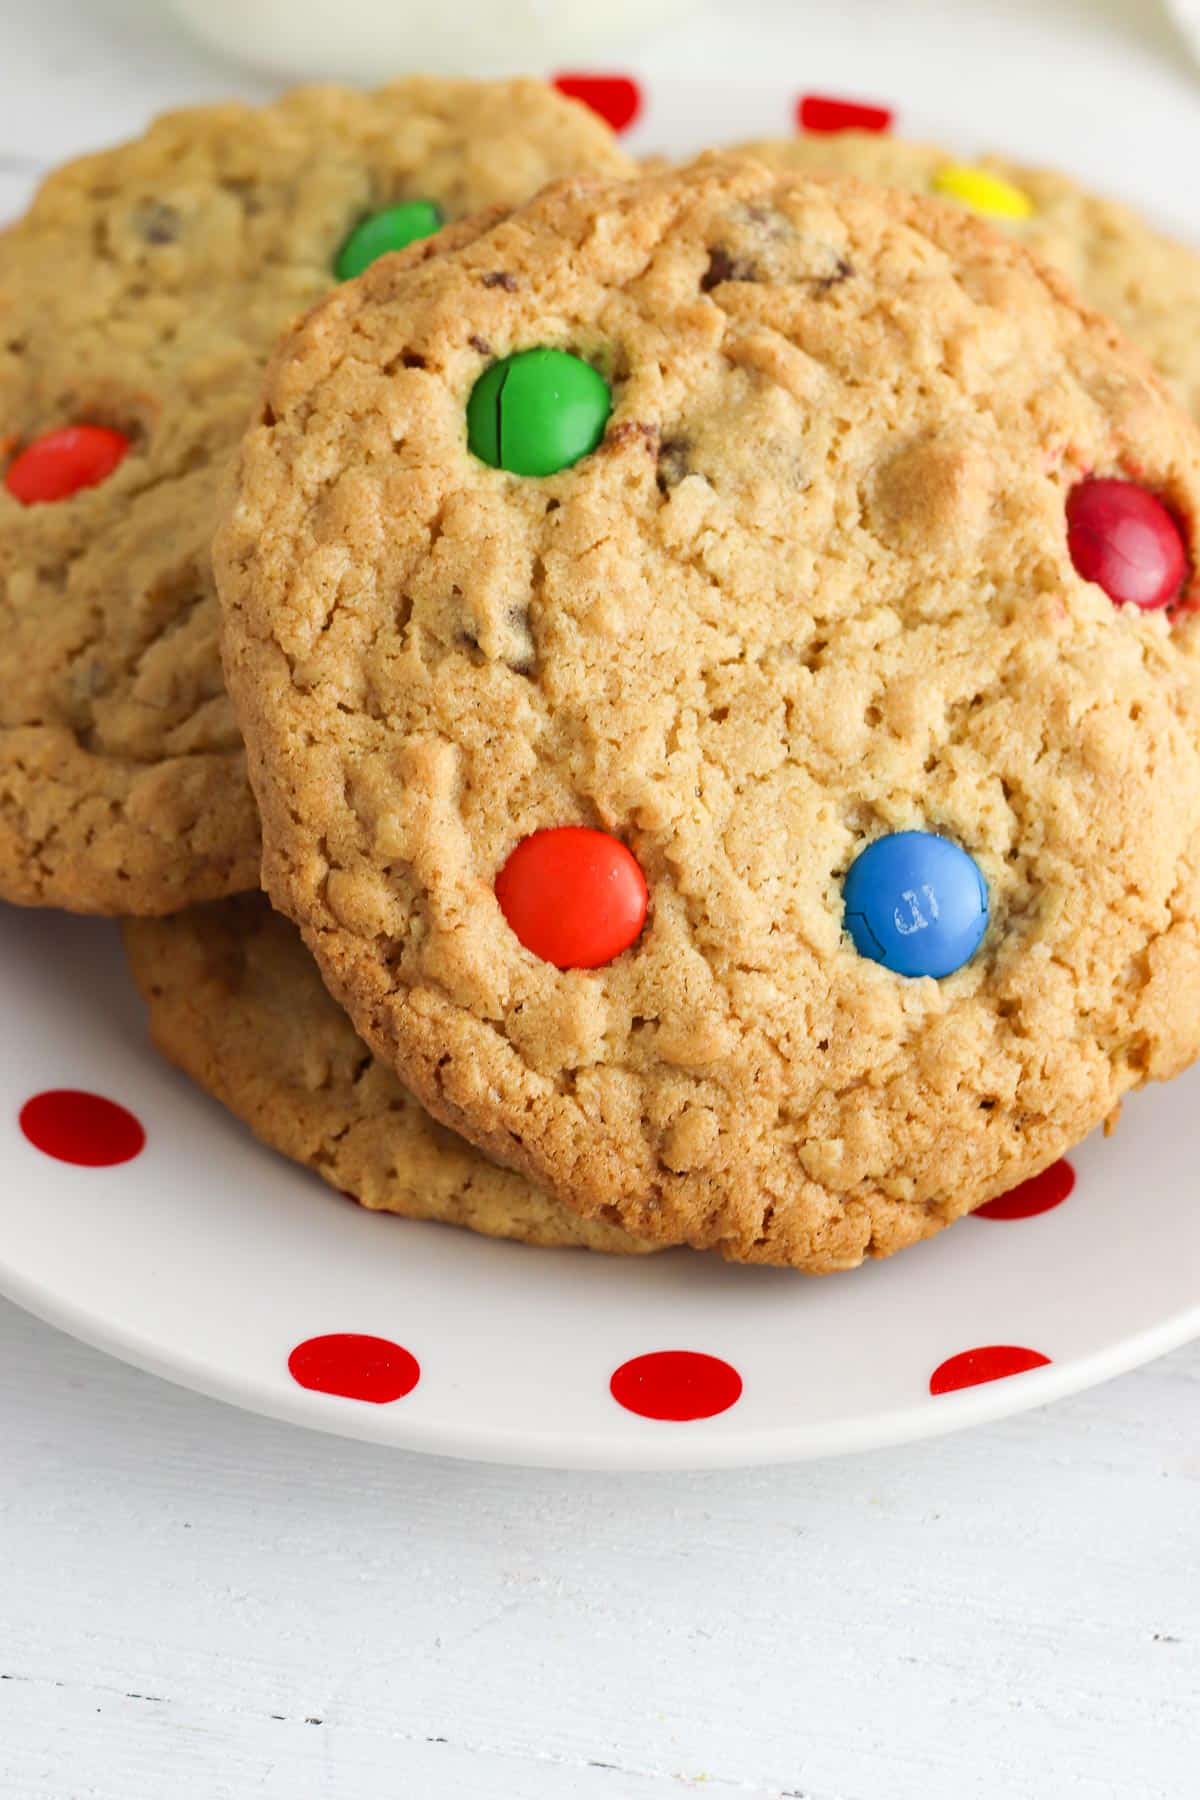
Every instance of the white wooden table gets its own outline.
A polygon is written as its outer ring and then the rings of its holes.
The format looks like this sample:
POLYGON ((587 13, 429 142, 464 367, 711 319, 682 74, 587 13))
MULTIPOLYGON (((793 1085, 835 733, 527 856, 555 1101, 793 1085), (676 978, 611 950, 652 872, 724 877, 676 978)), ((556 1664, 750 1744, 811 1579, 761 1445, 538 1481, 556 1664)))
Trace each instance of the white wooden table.
POLYGON ((1200 1688, 1200 1348, 1050 1410, 952 1440, 821 1465, 684 1478, 559 1475, 419 1459, 311 1435, 231 1411, 113 1363, 0 1304, 0 1794, 11 1800, 137 1800, 658 1800, 693 1792, 755 1800, 1112 1800, 1182 1800, 1195 1793, 1197 1693, 1200 1688))
MULTIPOLYGON (((564 1476, 427 1461, 300 1433, 209 1403, 106 1360, 0 1302, 0 1795, 6 1800, 561 1800, 663 1800, 689 1791, 772 1800, 1049 1800, 1075 1796, 1173 1800, 1195 1793, 1200 1682, 1200 1345, 1058 1408, 953 1440, 815 1467, 677 1478, 564 1476)), ((39 164, 128 131, 161 105, 263 85, 184 46, 148 0, 0 0, 0 215, 22 204, 39 164)), ((804 37, 794 0, 760 0, 697 27, 682 51, 654 45, 642 61, 712 70, 746 64, 749 13, 804 37)), ((1095 0, 1092 25, 1118 42, 1142 7, 1095 0)), ((1167 55, 1165 30, 1151 21, 1133 55, 1167 55)))

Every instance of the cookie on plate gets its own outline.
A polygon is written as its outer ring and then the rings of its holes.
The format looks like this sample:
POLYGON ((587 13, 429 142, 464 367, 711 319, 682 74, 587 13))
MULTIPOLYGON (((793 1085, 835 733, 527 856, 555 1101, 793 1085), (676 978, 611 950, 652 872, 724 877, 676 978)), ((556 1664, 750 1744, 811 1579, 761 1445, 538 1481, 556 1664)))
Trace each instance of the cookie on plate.
POLYGON ((374 1210, 462 1226, 483 1234, 545 1247, 577 1246, 620 1254, 650 1250, 610 1223, 582 1218, 536 1190, 518 1174, 496 1166, 430 1118, 382 1065, 374 1060, 328 993, 296 930, 257 893, 197 907, 170 918, 129 920, 122 929, 131 970, 147 1005, 150 1032, 157 1049, 272 1147, 374 1210))
POLYGON ((369 95, 331 88, 302 90, 260 110, 237 104, 205 107, 161 118, 141 140, 77 161, 49 177, 22 221, 0 235, 0 898, 98 912, 157 913, 258 884, 258 825, 217 649, 218 611, 208 555, 218 491, 278 331, 339 278, 358 273, 371 257, 483 206, 525 198, 552 176, 594 166, 616 173, 630 166, 603 122, 535 81, 494 83, 410 80, 369 95))
POLYGON ((970 164, 937 146, 910 142, 884 134, 849 131, 759 142, 745 147, 747 153, 784 170, 849 174, 890 186, 899 186, 969 207, 1066 272, 1086 302, 1112 317, 1141 347, 1194 416, 1200 417, 1200 254, 1154 229, 1130 207, 1090 192, 1059 171, 1026 166, 992 154, 970 164))
POLYGON ((383 265, 318 308, 276 355, 217 549, 228 673, 263 814, 266 885, 299 926, 362 1035, 439 1117, 590 1216, 740 1258, 832 1271, 910 1244, 1057 1158, 1143 1081, 1177 1072, 1200 1048, 1200 640, 1190 551, 1200 495, 1200 436, 1134 348, 1056 275, 965 213, 915 196, 715 157, 637 182, 563 182, 468 243, 413 270, 383 265))

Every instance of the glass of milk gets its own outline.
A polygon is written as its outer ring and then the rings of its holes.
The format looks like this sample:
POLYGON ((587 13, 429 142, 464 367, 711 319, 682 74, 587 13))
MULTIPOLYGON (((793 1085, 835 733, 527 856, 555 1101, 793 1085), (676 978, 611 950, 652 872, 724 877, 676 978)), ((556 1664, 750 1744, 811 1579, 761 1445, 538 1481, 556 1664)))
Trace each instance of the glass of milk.
POLYGON ((379 82, 406 72, 483 75, 525 72, 568 66, 590 56, 618 50, 624 42, 694 8, 694 0, 282 0, 170 0, 175 9, 201 38, 227 53, 296 78, 379 82))

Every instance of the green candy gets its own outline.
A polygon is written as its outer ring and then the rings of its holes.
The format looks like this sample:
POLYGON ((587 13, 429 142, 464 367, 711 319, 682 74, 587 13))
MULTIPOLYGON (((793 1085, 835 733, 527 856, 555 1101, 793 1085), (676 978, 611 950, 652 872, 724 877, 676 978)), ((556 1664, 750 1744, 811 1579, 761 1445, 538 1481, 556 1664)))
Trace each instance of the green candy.
POLYGON ((596 370, 576 356, 553 348, 534 348, 505 358, 489 367, 474 386, 467 405, 468 444, 472 452, 485 463, 522 476, 546 476, 571 466, 595 449, 604 434, 612 404, 609 387, 596 370))
POLYGON ((334 266, 337 279, 344 281, 356 277, 382 255, 403 249, 412 243, 435 234, 444 222, 442 213, 436 204, 427 200, 413 200, 376 212, 365 219, 351 232, 338 253, 334 266))

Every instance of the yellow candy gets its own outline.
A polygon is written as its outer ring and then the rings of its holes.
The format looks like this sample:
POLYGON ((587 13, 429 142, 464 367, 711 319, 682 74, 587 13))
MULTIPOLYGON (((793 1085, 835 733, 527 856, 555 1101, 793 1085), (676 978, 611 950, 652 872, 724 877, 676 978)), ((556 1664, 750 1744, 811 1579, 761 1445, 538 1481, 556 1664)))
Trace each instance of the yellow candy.
POLYGON ((974 165, 947 165, 934 176, 932 185, 937 192, 960 202, 981 215, 1011 221, 1022 220, 1031 216, 1034 210, 1033 203, 1023 191, 994 173, 974 165))

